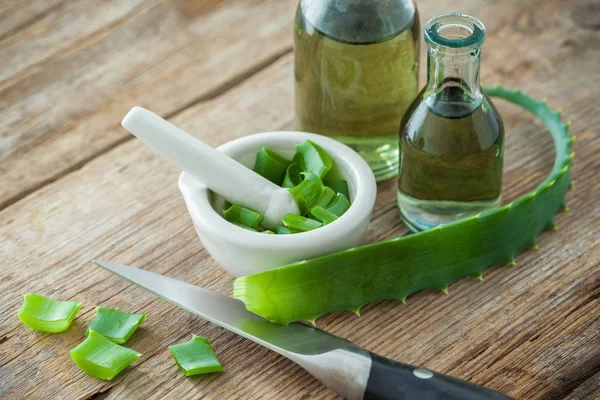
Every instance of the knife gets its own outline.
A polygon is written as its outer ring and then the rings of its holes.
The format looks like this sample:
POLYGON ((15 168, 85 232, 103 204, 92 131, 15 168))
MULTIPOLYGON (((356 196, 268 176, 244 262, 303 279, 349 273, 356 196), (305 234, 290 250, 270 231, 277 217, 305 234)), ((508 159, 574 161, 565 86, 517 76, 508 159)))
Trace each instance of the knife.
POLYGON ((294 323, 284 326, 272 323, 246 310, 242 302, 227 296, 161 275, 140 269, 94 259, 95 264, 168 301, 187 311, 274 351, 295 362, 332 390, 350 400, 392 400, 505 400, 511 398, 503 394, 439 373, 394 361, 369 352, 354 345, 350 342, 321 330, 301 323, 294 323))

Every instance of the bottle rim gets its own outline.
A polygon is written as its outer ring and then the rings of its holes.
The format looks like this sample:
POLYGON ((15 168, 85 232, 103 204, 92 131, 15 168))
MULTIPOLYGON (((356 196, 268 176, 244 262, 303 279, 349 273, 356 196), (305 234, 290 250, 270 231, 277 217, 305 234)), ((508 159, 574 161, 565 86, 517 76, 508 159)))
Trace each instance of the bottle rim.
POLYGON ((438 16, 431 19, 427 22, 424 28, 424 32, 425 40, 430 44, 434 44, 454 48, 461 48, 475 46, 481 46, 485 39, 485 25, 479 20, 466 14, 456 13, 450 13, 438 16))

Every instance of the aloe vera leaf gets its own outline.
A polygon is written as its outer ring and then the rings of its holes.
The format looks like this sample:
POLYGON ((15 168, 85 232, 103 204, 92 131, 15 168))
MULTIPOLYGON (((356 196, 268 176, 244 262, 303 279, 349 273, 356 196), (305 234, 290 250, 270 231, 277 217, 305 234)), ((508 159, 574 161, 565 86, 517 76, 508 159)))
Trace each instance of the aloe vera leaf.
POLYGON ((81 303, 76 301, 58 301, 33 293, 25 294, 23 304, 18 314, 18 318, 27 326, 35 330, 47 333, 59 333, 68 329, 81 307, 81 303))
POLYGON ((99 333, 115 343, 120 344, 126 343, 137 329, 146 319, 146 314, 133 314, 106 307, 97 307, 97 315, 86 332, 86 337, 91 330, 99 333))
POLYGON ((259 224, 264 216, 254 211, 242 206, 235 204, 223 211, 223 217, 228 221, 244 227, 248 227, 254 230, 257 230, 259 224))
POLYGON ((332 168, 333 162, 329 155, 319 146, 315 143, 309 140, 306 140, 296 146, 296 153, 294 157, 294 161, 300 168, 303 172, 311 172, 323 179, 332 168))
POLYGON ((285 176, 287 168, 291 162, 267 147, 262 147, 258 152, 253 170, 270 181, 278 185, 281 185, 285 176))
POLYGON ((184 343, 169 346, 169 350, 178 366, 185 376, 189 376, 208 373, 224 371, 213 350, 209 343, 208 339, 194 335, 192 339, 184 343))
POLYGON ((335 200, 331 205, 326 208, 326 210, 335 215, 339 217, 345 213, 350 207, 350 203, 347 197, 343 193, 338 193, 335 200))
POLYGON ((338 219, 337 215, 332 213, 326 209, 320 206, 319 206, 312 208, 311 213, 313 216, 323 223, 323 225, 326 225, 338 219))
POLYGON ((86 339, 69 352, 73 360, 80 369, 89 375, 104 380, 110 380, 128 366, 140 358, 141 354, 135 351, 114 343, 110 340, 97 332, 90 330, 86 339))
POLYGON ((346 198, 350 199, 349 191, 347 183, 345 180, 324 180, 324 185, 332 189, 334 192, 343 194, 347 197, 346 198))
POLYGON ((304 232, 316 229, 322 226, 324 223, 295 214, 287 214, 283 219, 284 224, 290 229, 299 232, 304 232))
POLYGON ((505 99, 530 111, 548 128, 555 142, 556 156, 552 172, 536 189, 512 203, 469 218, 409 236, 392 239, 347 250, 236 279, 233 297, 243 301, 247 309, 271 321, 282 324, 300 320, 313 321, 325 313, 337 310, 357 310, 368 303, 383 299, 405 300, 408 295, 426 288, 446 289, 451 282, 464 277, 481 277, 484 268, 499 262, 512 262, 520 249, 535 247, 537 235, 544 229, 554 227, 554 214, 565 206, 565 195, 571 186, 570 169, 573 157, 571 149, 574 138, 568 138, 569 123, 561 122, 560 113, 549 109, 546 103, 529 98, 520 92, 498 87, 485 88, 489 95, 505 99))
POLYGON ((304 179, 300 184, 292 188, 288 189, 290 193, 294 198, 302 215, 307 214, 311 206, 319 197, 322 191, 323 184, 319 176, 311 172, 303 173, 304 179))
POLYGON ((284 188, 290 188, 294 187, 298 185, 302 182, 301 171, 299 167, 296 163, 292 163, 287 167, 284 179, 281 185, 284 188))

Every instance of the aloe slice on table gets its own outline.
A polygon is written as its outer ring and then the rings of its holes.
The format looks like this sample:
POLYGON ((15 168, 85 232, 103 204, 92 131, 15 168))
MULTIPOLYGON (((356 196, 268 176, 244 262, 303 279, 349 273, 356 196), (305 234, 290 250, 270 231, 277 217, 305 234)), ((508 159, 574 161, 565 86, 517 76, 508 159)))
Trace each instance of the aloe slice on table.
POLYGON ((141 354, 135 351, 114 343, 110 340, 97 332, 90 330, 86 339, 72 350, 70 352, 71 357, 80 369, 89 375, 102 380, 110 380, 128 366, 140 358, 141 354))
POLYGON ((350 199, 349 189, 348 186, 347 181, 343 180, 339 179, 341 180, 327 180, 323 181, 323 182, 325 186, 330 188, 336 193, 340 193, 346 196, 346 198, 350 199))
POLYGON ((91 330, 101 334, 108 339, 118 344, 122 344, 128 341, 139 326, 143 323, 146 318, 146 314, 133 314, 106 307, 97 307, 97 314, 86 333, 87 336, 91 330))
POLYGON ((295 214, 287 214, 283 219, 284 224, 290 229, 299 232, 304 232, 316 229, 322 226, 324 223, 295 214))
POLYGON ((235 204, 223 211, 223 215, 226 220, 237 225, 250 228, 253 230, 257 230, 259 224, 264 216, 254 211, 242 206, 235 204))
POLYGON ((267 147, 262 147, 257 154, 257 156, 253 170, 270 181, 278 185, 281 185, 285 176, 288 166, 291 162, 267 147))
POLYGON ((550 110, 545 102, 532 99, 519 92, 499 87, 485 88, 489 95, 503 98, 530 111, 548 128, 554 140, 556 152, 554 166, 550 174, 536 189, 512 203, 472 217, 416 234, 362 246, 236 279, 233 296, 245 303, 247 309, 271 321, 282 324, 300 320, 313 321, 321 315, 336 310, 358 310, 367 303, 385 299, 398 299, 403 301, 412 293, 429 287, 446 291, 449 284, 460 278, 471 277, 481 279, 483 270, 490 265, 501 262, 514 263, 516 253, 523 248, 537 248, 536 237, 543 229, 555 229, 554 214, 565 207, 565 194, 571 188, 570 169, 574 155, 570 150, 575 139, 567 137, 569 124, 561 121, 560 112, 550 110))
POLYGON ((306 140, 296 146, 296 153, 294 157, 294 161, 300 168, 303 172, 312 172, 322 179, 325 177, 332 167, 333 162, 330 156, 319 146, 310 140, 306 140))
POLYGON ((194 335, 188 342, 169 346, 169 350, 178 366, 185 376, 190 376, 194 375, 224 371, 213 350, 209 343, 208 339, 194 335))
POLYGON ((23 304, 18 314, 18 318, 27 326, 35 330, 47 333, 58 333, 67 330, 81 307, 81 303, 76 301, 58 301, 36 294, 30 293, 25 295, 23 304))

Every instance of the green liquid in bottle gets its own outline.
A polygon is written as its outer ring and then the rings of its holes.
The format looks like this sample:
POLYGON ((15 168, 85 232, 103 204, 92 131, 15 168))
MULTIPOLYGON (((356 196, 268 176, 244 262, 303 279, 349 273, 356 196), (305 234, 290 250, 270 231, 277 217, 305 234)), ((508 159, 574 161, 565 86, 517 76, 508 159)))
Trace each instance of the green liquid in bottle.
MULTIPOLYGON (((369 13, 375 7, 383 8, 384 1, 375 6, 355 4, 357 17, 352 14, 352 5, 348 6, 348 14, 341 15, 331 12, 322 19, 322 31, 312 25, 299 7, 296 18, 295 37, 295 77, 296 123, 299 130, 317 133, 332 137, 352 147, 369 163, 379 181, 397 175, 398 157, 398 127, 402 117, 417 94, 418 88, 418 39, 419 29, 418 16, 415 9, 407 6, 401 9, 380 10, 373 15, 369 13)), ((378 3, 361 1, 357 3, 378 3)))

